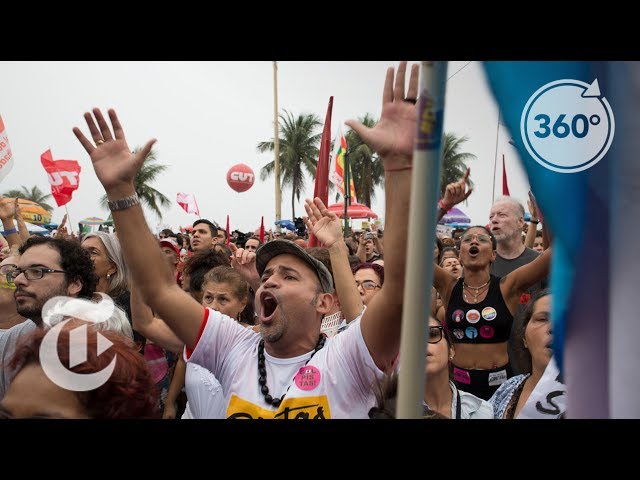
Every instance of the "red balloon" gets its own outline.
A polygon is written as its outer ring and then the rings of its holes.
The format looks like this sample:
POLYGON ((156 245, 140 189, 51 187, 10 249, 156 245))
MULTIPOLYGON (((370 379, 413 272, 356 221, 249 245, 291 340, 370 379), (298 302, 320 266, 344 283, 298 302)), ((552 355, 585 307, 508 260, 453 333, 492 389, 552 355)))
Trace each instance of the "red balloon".
POLYGON ((244 192, 251 188, 254 183, 255 177, 253 170, 247 165, 241 163, 230 168, 227 174, 227 182, 232 189, 238 192, 244 192))

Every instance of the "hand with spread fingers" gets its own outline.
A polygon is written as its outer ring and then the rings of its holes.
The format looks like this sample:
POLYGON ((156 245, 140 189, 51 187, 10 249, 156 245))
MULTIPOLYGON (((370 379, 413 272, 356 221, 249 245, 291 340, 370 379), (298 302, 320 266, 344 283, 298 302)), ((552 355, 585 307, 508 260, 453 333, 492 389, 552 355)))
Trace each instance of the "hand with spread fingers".
POLYGON ((73 132, 90 156, 95 172, 106 191, 117 195, 122 192, 130 193, 136 173, 138 172, 156 140, 152 139, 141 149, 133 155, 127 144, 123 130, 114 109, 109 109, 108 113, 113 131, 113 135, 104 117, 99 109, 94 108, 92 113, 86 112, 84 116, 92 138, 93 142, 86 138, 78 127, 74 127, 73 132))
POLYGON ((325 205, 320 198, 316 197, 314 200, 306 199, 304 206, 308 216, 303 218, 305 224, 309 232, 313 233, 319 241, 323 243, 325 247, 330 248, 336 242, 343 239, 343 235, 341 222, 335 213, 329 210, 325 205))
POLYGON ((345 123, 350 127, 361 137, 364 142, 372 148, 382 157, 386 171, 410 169, 412 164, 417 116, 415 103, 418 93, 419 65, 412 64, 408 88, 405 95, 405 77, 407 62, 401 62, 398 67, 397 74, 394 74, 394 68, 390 67, 387 71, 383 92, 383 102, 380 120, 373 128, 366 127, 360 121, 349 120, 345 123))

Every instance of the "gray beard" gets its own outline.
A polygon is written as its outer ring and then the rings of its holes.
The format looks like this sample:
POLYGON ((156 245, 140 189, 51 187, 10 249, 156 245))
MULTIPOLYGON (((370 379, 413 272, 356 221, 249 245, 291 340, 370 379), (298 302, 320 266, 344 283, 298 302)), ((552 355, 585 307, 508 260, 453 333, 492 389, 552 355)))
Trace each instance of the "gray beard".
POLYGON ((287 324, 288 326, 289 318, 281 304, 278 304, 278 308, 280 309, 280 317, 277 324, 273 324, 269 327, 265 327, 264 324, 260 324, 260 333, 265 342, 274 343, 278 341, 283 337, 286 330, 287 324))

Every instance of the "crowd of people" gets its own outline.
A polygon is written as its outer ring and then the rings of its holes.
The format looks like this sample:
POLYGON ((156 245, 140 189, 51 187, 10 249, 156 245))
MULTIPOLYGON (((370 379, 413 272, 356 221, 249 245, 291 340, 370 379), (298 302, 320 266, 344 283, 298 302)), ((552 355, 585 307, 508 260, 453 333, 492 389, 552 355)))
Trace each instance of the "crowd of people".
MULTIPOLYGON (((116 111, 95 109, 84 116, 89 134, 77 127, 72 130, 89 156, 109 201, 116 232, 95 232, 76 237, 61 226, 53 236, 30 235, 22 228, 13 228, 20 215, 18 204, 0 199, 0 214, 5 236, 0 271, 0 416, 11 418, 153 418, 175 419, 226 418, 326 419, 394 418, 398 371, 402 366, 400 339, 406 267, 406 249, 418 88, 418 67, 402 64, 386 71, 381 119, 373 128, 354 120, 346 123, 379 155, 384 165, 385 224, 383 228, 354 232, 345 236, 339 218, 318 198, 305 200, 304 233, 269 232, 261 241, 260 231, 230 234, 213 219, 195 220, 189 233, 163 230, 156 235, 149 230, 134 187, 134 178, 155 140, 132 154, 116 111), (112 367, 111 375, 98 386, 77 390, 50 377, 51 354, 42 353, 53 330, 57 336, 57 369, 74 379, 93 378, 112 367), (70 352, 82 348, 87 358, 79 364, 70 352), (314 234, 321 247, 308 248, 308 236, 314 234), (73 333, 79 328, 87 329, 84 337, 73 333), (110 348, 100 350, 107 339, 110 348)), ((500 197, 490 209, 487 225, 472 226, 454 237, 435 238, 433 281, 431 315, 423 320, 428 339, 424 366, 425 388, 422 406, 425 418, 462 419, 518 418, 551 359, 550 295, 546 285, 552 251, 548 230, 538 237, 539 218, 533 197, 529 200, 531 219, 525 236, 524 207, 511 197, 500 197)), ((469 197, 468 169, 463 178, 447 186, 439 206, 438 217, 469 197)))

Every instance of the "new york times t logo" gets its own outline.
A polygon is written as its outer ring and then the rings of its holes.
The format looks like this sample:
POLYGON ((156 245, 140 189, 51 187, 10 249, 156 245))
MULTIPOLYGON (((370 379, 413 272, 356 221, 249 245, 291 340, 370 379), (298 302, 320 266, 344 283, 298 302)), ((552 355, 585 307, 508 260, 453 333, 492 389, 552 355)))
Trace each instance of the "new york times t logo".
POLYGON ((106 383, 114 371, 117 359, 116 355, 107 366, 98 372, 83 374, 68 370, 87 361, 87 350, 88 344, 87 335, 96 335, 97 342, 89 342, 96 345, 96 356, 101 355, 114 344, 98 331, 87 331, 88 324, 83 324, 68 331, 69 338, 68 347, 69 369, 63 364, 58 353, 58 340, 61 332, 70 320, 74 318, 85 320, 91 318, 89 325, 108 321, 114 305, 110 300, 101 302, 100 306, 86 300, 57 297, 48 301, 43 308, 43 320, 47 325, 52 325, 56 318, 67 317, 72 317, 53 325, 44 337, 39 350, 41 367, 48 378, 58 386, 71 391, 88 391, 96 389, 106 383))

